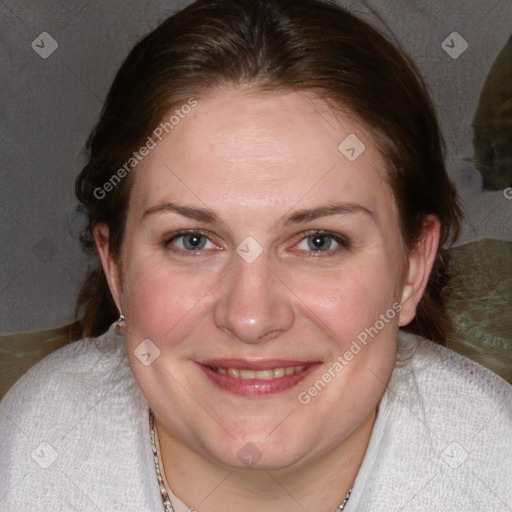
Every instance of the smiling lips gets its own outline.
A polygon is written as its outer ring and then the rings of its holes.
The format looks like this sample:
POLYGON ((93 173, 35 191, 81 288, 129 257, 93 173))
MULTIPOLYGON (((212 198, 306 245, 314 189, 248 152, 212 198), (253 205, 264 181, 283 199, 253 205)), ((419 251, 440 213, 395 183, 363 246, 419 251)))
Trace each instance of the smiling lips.
POLYGON ((200 364, 201 369, 205 372, 209 379, 221 389, 235 394, 247 396, 262 396, 284 391, 293 387, 301 381, 321 363, 313 362, 276 360, 270 361, 260 361, 251 363, 241 360, 214 360, 200 364))

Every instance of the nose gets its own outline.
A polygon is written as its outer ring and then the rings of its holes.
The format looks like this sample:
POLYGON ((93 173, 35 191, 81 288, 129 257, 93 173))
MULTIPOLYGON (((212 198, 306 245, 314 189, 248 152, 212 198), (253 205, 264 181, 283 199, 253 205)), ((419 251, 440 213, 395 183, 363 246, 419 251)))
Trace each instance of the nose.
POLYGON ((217 327, 229 333, 245 343, 255 344, 271 339, 288 330, 293 325, 295 316, 292 299, 293 294, 268 266, 268 262, 262 254, 255 262, 248 263, 238 256, 234 255, 235 260, 234 265, 221 282, 219 291, 220 296, 214 307, 214 322, 217 327))

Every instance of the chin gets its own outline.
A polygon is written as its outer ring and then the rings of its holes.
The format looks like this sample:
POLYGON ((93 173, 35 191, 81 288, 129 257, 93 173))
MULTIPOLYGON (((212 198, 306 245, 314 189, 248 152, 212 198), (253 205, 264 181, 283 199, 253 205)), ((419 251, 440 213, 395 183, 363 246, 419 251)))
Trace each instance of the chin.
POLYGON ((284 433, 279 436, 272 434, 272 441, 267 433, 272 431, 266 429, 266 433, 259 436, 242 436, 233 438, 228 435, 223 441, 211 446, 211 437, 208 441, 209 446, 205 447, 209 453, 209 458, 213 459, 216 463, 232 470, 244 470, 275 471, 287 468, 297 464, 312 453, 310 446, 297 446, 290 444, 291 433, 284 433), (218 448, 224 445, 225 451, 218 448))

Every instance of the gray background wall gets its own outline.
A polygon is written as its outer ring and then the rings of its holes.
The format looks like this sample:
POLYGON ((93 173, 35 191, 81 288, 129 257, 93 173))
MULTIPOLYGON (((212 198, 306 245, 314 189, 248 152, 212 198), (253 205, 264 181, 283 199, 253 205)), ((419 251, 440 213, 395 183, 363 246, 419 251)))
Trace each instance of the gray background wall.
MULTIPOLYGON (((0 169, 0 333, 54 327, 71 321, 74 300, 86 267, 77 239, 82 221, 75 215, 74 181, 84 162, 83 149, 85 141, 97 118, 109 86, 119 65, 135 41, 169 15, 190 2, 155 0, 144 1, 56 0, 3 0, 0 6, 1 31, 0 36, 0 169), (42 32, 47 32, 58 42, 58 48, 45 60, 30 46, 42 32)), ((505 199, 502 191, 481 193, 481 177, 464 159, 473 155, 471 124, 481 90, 490 66, 512 32, 512 0, 369 0, 367 4, 374 8, 418 64, 430 85, 450 151, 448 162, 450 172, 465 202, 469 219, 459 244, 487 236, 512 240, 512 201, 505 199), (456 59, 451 58, 440 45, 455 30, 468 42, 468 49, 456 59)), ((339 1, 381 28, 382 24, 358 1, 339 1)))

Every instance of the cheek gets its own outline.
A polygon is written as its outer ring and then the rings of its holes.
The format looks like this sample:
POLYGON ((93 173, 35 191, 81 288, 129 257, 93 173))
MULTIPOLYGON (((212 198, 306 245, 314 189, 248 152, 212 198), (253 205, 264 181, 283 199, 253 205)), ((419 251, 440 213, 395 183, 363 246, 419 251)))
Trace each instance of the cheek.
POLYGON ((368 255, 348 261, 337 269, 313 276, 296 275, 294 279, 294 286, 306 309, 310 310, 311 314, 321 319, 336 337, 342 336, 345 340, 356 336, 365 328, 370 326, 396 302, 399 292, 397 281, 400 268, 389 264, 393 260, 383 253, 379 255, 368 255))
POLYGON ((151 338, 160 339, 172 329, 177 329, 186 323, 186 318, 201 304, 206 292, 211 288, 211 284, 205 281, 204 276, 196 277, 169 267, 165 262, 158 262, 148 259, 133 257, 125 269, 123 285, 127 323, 136 330, 138 334, 151 338))

